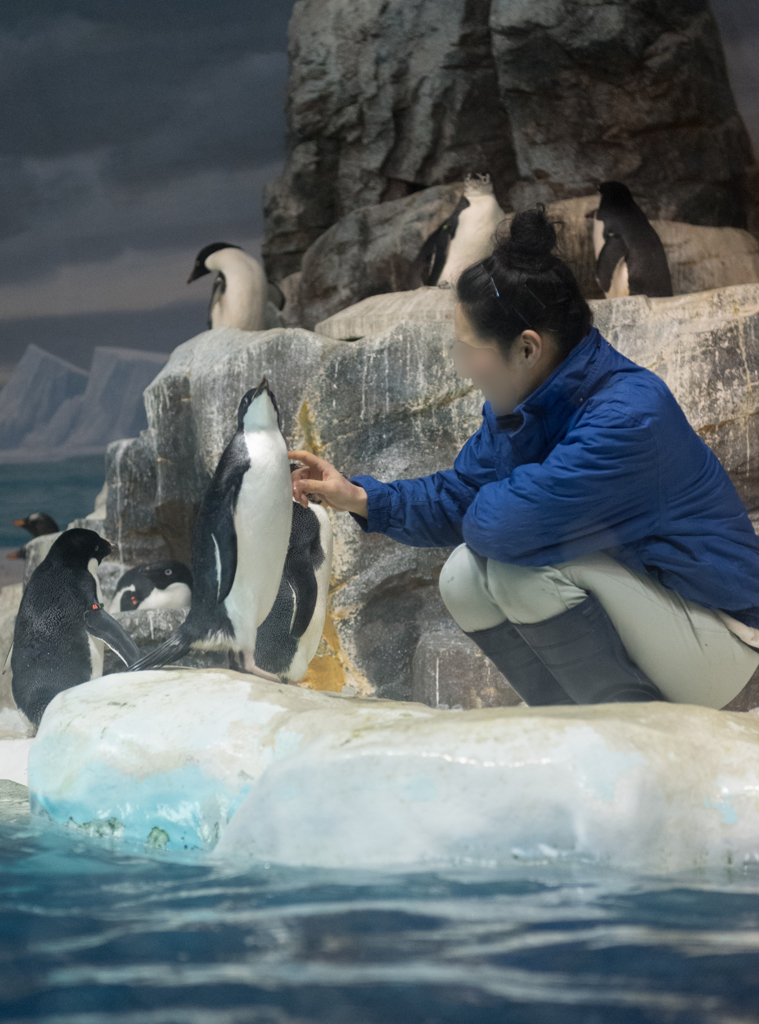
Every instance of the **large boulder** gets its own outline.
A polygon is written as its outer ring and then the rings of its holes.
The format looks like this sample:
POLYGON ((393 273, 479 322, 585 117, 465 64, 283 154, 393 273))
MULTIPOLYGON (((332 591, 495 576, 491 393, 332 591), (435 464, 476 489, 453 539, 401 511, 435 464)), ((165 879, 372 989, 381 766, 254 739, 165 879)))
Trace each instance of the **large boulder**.
MULTIPOLYGON (((242 394, 266 373, 278 398, 288 445, 307 447, 324 456, 349 476, 365 471, 385 480, 423 475, 450 466, 459 448, 481 423, 481 396, 456 374, 446 349, 454 338, 450 291, 425 289, 441 298, 439 319, 406 320, 375 335, 348 344, 296 328, 254 334, 227 328, 205 333, 179 347, 145 395, 156 458, 156 502, 159 524, 162 508, 172 508, 171 530, 165 538, 173 556, 189 560, 192 518, 221 453, 235 427, 237 405, 242 394)), ((449 619, 437 590, 437 578, 448 549, 406 547, 379 535, 364 536, 349 516, 331 512, 335 535, 331 592, 323 642, 304 684, 339 691, 345 686, 403 700, 414 694, 431 702, 433 673, 438 672, 437 702, 467 707, 518 699, 508 688, 497 694, 476 651, 466 652, 449 629, 449 619), (456 695, 447 681, 440 697, 440 666, 461 666, 467 660, 471 678, 462 678, 456 695)), ((751 511, 759 511, 757 414, 756 361, 759 350, 759 285, 746 285, 669 299, 630 298, 592 303, 597 326, 621 351, 660 374, 669 384, 695 428, 719 455, 751 511)))
MULTIPOLYGON (((365 208, 347 215, 325 233, 306 252, 298 282, 298 301, 289 306, 289 321, 343 341, 377 332, 379 328, 359 330, 339 322, 370 311, 375 319, 380 310, 387 313, 385 328, 400 322, 403 304, 410 300, 405 292, 419 289, 419 271, 413 262, 421 244, 414 236, 426 237, 448 216, 463 186, 456 185, 441 199, 442 188, 428 189, 404 201, 365 208), (411 216, 424 211, 426 217, 411 216)), ((737 228, 709 227, 674 221, 653 220, 652 225, 662 241, 670 269, 674 295, 759 281, 759 243, 751 233, 737 228)), ((604 298, 595 275, 592 221, 585 216, 597 208, 600 197, 596 194, 548 203, 548 218, 559 223, 558 252, 571 267, 585 298, 604 298)), ((421 307, 433 314, 435 300, 426 295, 410 318, 424 318, 421 307)), ((511 212, 505 216, 500 229, 506 233, 514 216, 511 212)))
POLYGON ((264 258, 268 273, 277 279, 298 270, 302 255, 319 235, 354 209, 396 199, 419 188, 459 181, 468 173, 491 172, 500 205, 505 209, 589 194, 601 180, 624 180, 652 218, 745 228, 756 207, 755 171, 749 140, 731 92, 717 27, 706 0, 636 0, 608 5, 591 0, 389 0, 381 5, 365 0, 297 0, 289 26, 290 75, 287 104, 289 157, 281 176, 266 192, 264 258))
POLYGON ((310 246, 303 259, 302 270, 299 276, 296 302, 285 307, 288 323, 313 329, 317 322, 369 295, 398 292, 421 285, 421 275, 415 261, 426 238, 435 231, 452 212, 463 192, 463 182, 451 185, 428 188, 403 199, 361 208, 345 215, 310 246))
MULTIPOLYGON (((169 547, 161 531, 156 511, 156 456, 152 433, 143 430, 139 437, 111 442, 106 451, 107 500, 104 520, 102 526, 103 534, 113 544, 112 558, 129 566, 169 557, 169 547)), ((165 521, 169 519, 169 513, 165 511, 165 521)))
POLYGON ((759 834, 759 718, 691 706, 660 703, 541 708, 498 708, 456 713, 409 703, 348 698, 259 681, 233 672, 172 670, 102 678, 61 693, 49 704, 27 759, 31 809, 87 836, 104 836, 163 850, 215 849, 216 859, 336 868, 496 866, 520 860, 575 859, 646 873, 741 867, 755 861, 759 834))

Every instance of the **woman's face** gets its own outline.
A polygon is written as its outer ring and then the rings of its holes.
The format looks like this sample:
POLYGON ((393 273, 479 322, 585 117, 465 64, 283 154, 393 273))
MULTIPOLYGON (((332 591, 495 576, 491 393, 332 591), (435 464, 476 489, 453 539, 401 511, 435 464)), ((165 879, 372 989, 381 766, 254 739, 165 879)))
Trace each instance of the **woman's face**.
POLYGON ((525 330, 517 337, 507 355, 502 354, 495 340, 484 338, 477 333, 462 304, 457 302, 454 311, 454 323, 457 341, 451 346, 451 354, 458 373, 471 381, 484 395, 497 415, 509 414, 530 394, 551 375, 562 360, 554 337, 546 331, 543 335, 531 330, 525 330))

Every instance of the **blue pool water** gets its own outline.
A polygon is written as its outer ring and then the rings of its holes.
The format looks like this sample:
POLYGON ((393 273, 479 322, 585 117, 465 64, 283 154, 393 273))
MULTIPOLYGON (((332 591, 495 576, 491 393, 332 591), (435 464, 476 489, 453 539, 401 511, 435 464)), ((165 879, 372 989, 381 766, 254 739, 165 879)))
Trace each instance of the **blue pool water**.
POLYGON ((465 871, 391 875, 266 868, 226 871, 197 859, 131 853, 98 839, 86 840, 0 803, 0 1021, 58 1024, 412 1024, 630 1024, 647 1021, 680 1024, 743 1024, 759 1020, 759 873, 681 880, 645 880, 588 866, 517 865, 512 872, 465 871))
POLYGON ((92 511, 95 499, 104 482, 105 464, 103 455, 72 458, 68 460, 52 463, 0 464, 0 547, 19 547, 31 538, 25 530, 12 525, 14 519, 22 518, 34 511, 48 512, 63 529, 73 519, 85 516, 92 511))

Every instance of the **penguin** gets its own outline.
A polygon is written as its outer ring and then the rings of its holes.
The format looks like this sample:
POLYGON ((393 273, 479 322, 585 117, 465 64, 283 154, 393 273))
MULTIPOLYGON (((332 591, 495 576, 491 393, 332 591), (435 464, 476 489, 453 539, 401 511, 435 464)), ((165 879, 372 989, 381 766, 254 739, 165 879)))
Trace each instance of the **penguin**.
POLYGON ((628 187, 620 182, 611 181, 600 184, 601 203, 597 209, 586 214, 586 218, 593 218, 593 236, 597 281, 607 299, 642 294, 651 297, 672 296, 673 292, 670 272, 662 242, 640 207, 636 203, 628 187))
POLYGON ((222 326, 230 326, 249 331, 265 330, 265 309, 267 301, 282 310, 285 302, 284 295, 277 285, 268 282, 261 264, 239 246, 218 241, 200 249, 187 283, 191 283, 212 271, 216 271, 209 307, 207 326, 211 329, 222 326))
MULTIPOLYGON (((24 519, 14 519, 12 525, 26 529, 33 537, 59 532, 59 528, 54 519, 46 513, 35 512, 29 515, 24 519)), ((5 556, 10 559, 26 559, 26 550, 23 547, 18 550, 5 556)))
POLYGON ((469 175, 465 180, 463 193, 455 209, 439 228, 428 237, 421 249, 415 263, 424 286, 454 287, 462 271, 492 253, 495 245, 494 238, 497 227, 506 216, 495 198, 489 175, 469 175))
POLYGON ((245 393, 238 407, 237 429, 223 453, 200 506, 193 533, 192 552, 192 596, 189 614, 177 631, 162 644, 130 666, 129 672, 166 665, 186 655, 190 649, 237 651, 247 672, 278 682, 277 676, 255 665, 257 630, 274 606, 288 550, 293 514, 290 469, 276 401, 265 376, 257 387, 245 393))
POLYGON ((35 725, 39 725, 44 710, 58 692, 101 676, 106 643, 127 666, 138 659, 139 652, 135 643, 118 622, 104 610, 95 568, 111 551, 110 543, 91 530, 76 528, 63 532, 53 544, 47 556, 34 571, 25 589, 16 619, 10 661, 12 673, 12 693, 18 707, 35 725))
POLYGON ((115 594, 109 608, 110 613, 165 608, 188 608, 191 602, 192 576, 188 567, 181 562, 169 560, 152 563, 139 565, 127 571, 118 581, 115 594))
POLYGON ((330 518, 322 505, 310 502, 307 508, 294 501, 292 527, 285 565, 274 605, 258 631, 255 652, 255 661, 258 666, 276 675, 282 682, 296 683, 303 678, 320 642, 325 620, 332 561, 332 528, 330 518))

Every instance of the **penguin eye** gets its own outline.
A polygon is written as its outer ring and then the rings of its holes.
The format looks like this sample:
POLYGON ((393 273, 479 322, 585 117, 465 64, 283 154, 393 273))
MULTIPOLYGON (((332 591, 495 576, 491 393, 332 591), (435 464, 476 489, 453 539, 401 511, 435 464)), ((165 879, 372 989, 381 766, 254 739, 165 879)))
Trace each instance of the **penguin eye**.
POLYGON ((165 571, 165 575, 170 575, 172 574, 172 570, 170 569, 166 569, 165 571))

